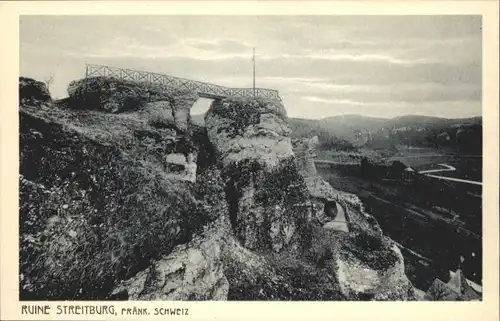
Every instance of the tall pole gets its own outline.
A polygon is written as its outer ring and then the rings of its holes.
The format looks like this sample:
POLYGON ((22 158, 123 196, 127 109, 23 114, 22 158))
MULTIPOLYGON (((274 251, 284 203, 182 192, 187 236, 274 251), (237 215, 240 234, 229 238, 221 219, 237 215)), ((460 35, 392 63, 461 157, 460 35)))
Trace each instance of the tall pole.
POLYGON ((253 59, 252 57, 253 65, 253 96, 255 100, 255 46, 253 49, 253 59))
POLYGON ((87 80, 89 72, 89 67, 87 63, 85 63, 86 69, 85 73, 84 88, 83 100, 86 101, 87 91, 87 80))

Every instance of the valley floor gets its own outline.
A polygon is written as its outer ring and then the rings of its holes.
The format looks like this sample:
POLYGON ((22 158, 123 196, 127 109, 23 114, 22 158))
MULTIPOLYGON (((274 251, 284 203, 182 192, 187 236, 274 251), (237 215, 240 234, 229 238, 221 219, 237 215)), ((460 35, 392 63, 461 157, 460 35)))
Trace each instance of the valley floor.
MULTIPOLYGON (((414 283, 421 284, 420 288, 425 290, 431 281, 440 274, 456 269, 461 255, 467 258, 463 265, 464 274, 476 283, 481 284, 481 256, 482 251, 480 229, 463 220, 459 214, 443 206, 434 206, 416 202, 407 192, 404 188, 397 183, 389 180, 376 182, 359 177, 335 165, 317 164, 318 173, 335 188, 358 195, 370 213, 377 219, 384 233, 413 252, 425 258, 430 269, 424 266, 423 270, 428 269, 426 273, 415 272, 416 275, 408 275, 414 283)), ((422 266, 419 262, 418 269, 422 270, 422 266)), ((414 274, 414 270, 407 273, 414 274)), ((414 269, 410 265, 409 270, 414 269)), ((481 213, 480 209, 476 210, 481 213)))

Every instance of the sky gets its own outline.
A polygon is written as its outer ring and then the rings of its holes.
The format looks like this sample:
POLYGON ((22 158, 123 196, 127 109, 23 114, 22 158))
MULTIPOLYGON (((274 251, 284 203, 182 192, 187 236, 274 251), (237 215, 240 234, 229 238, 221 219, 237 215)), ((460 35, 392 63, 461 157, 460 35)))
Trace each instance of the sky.
MULTIPOLYGON (((324 16, 21 16, 20 21, 20 75, 41 80, 53 79, 50 88, 52 95, 56 98, 66 97, 68 82, 85 77, 85 62, 155 72, 232 87, 252 88, 252 48, 256 47, 256 87, 278 89, 289 117, 316 119, 338 115, 355 114, 377 117, 392 117, 410 114, 457 118, 481 115, 482 85, 482 38, 481 16, 324 16)), ((190 111, 193 115, 205 112, 212 101, 201 98, 190 111)))

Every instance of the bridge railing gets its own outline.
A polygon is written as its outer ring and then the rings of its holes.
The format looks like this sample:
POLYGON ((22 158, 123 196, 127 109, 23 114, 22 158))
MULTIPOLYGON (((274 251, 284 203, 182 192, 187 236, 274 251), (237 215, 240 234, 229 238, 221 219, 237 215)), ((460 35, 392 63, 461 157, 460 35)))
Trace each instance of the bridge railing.
POLYGON ((174 88, 191 90, 212 97, 227 97, 231 96, 252 97, 268 98, 281 100, 277 90, 261 88, 231 88, 214 84, 172 76, 157 73, 128 69, 119 68, 102 65, 90 64, 86 64, 86 78, 98 76, 140 82, 147 82, 154 83, 174 88))

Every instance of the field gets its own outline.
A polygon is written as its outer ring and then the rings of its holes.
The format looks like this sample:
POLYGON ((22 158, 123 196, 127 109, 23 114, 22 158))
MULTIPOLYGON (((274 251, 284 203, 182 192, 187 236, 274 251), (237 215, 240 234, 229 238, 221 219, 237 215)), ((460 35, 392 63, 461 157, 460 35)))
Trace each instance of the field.
POLYGON ((317 151, 317 159, 349 164, 360 164, 362 159, 366 158, 372 162, 390 164, 395 161, 401 162, 417 171, 425 171, 430 170, 447 169, 442 164, 449 165, 456 169, 453 171, 443 171, 432 173, 433 175, 482 182, 482 155, 462 155, 441 149, 429 148, 410 147, 398 145, 396 151, 380 150, 360 149, 354 152, 336 151, 321 150, 317 151))

